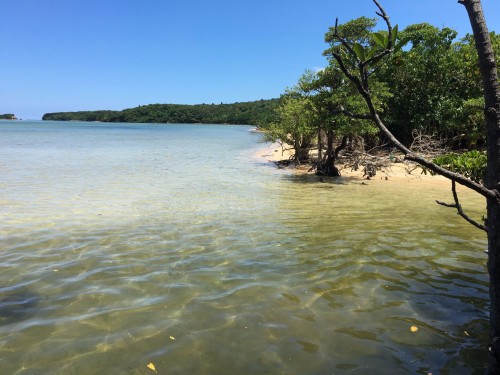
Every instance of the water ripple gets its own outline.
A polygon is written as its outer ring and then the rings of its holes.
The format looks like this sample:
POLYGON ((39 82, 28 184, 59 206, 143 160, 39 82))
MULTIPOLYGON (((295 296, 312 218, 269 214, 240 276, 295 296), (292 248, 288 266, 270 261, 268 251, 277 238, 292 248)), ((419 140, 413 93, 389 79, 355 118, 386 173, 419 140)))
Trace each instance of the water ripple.
POLYGON ((0 369, 7 374, 146 374, 146 364, 153 362, 159 374, 248 374, 481 373, 488 330, 488 282, 485 268, 484 237, 432 202, 436 199, 447 200, 438 189, 424 193, 409 186, 325 184, 244 161, 240 149, 255 147, 252 139, 238 127, 211 130, 204 127, 178 128, 172 133, 160 126, 131 132, 124 124, 124 129, 102 128, 108 139, 75 127, 78 137, 60 132, 61 141, 42 134, 0 137, 0 157, 9 167, 4 173, 0 212, 4 224, 0 230, 0 369), (207 152, 186 154, 185 138, 200 140, 196 147, 207 152), (39 144, 44 140, 54 147, 39 144))

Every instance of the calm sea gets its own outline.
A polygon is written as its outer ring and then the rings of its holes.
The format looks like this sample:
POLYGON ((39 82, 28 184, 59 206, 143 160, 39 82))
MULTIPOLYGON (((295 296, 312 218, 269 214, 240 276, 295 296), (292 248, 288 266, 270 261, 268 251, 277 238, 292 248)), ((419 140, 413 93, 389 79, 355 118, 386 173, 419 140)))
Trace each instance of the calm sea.
MULTIPOLYGON (((418 184, 321 183, 315 177, 301 177, 252 158, 260 137, 245 126, 117 124, 5 121, 0 122, 0 374, 128 374, 132 375, 159 374, 457 374, 482 373, 488 326, 488 298, 484 234, 463 222, 453 211, 435 204, 433 199, 450 200, 442 189, 418 190, 418 184)), ((480 218, 484 203, 472 196, 468 208, 480 218)))

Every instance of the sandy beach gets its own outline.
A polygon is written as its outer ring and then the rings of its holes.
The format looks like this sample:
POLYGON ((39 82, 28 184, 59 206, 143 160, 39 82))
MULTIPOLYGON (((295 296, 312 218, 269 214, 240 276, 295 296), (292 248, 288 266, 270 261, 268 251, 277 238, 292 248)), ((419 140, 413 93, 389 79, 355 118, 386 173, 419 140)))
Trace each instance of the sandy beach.
MULTIPOLYGON (((450 184, 449 180, 441 176, 434 176, 422 173, 422 169, 418 165, 399 162, 390 163, 389 167, 378 170, 376 176, 369 179, 363 175, 363 169, 354 170, 345 164, 345 160, 340 158, 337 164, 341 174, 341 178, 356 181, 362 181, 368 183, 373 183, 389 181, 394 182, 408 182, 412 181, 424 184, 429 183, 434 186, 439 185, 443 185, 443 187, 449 188, 450 184)), ((293 153, 291 149, 287 147, 283 148, 279 143, 268 144, 257 151, 253 156, 257 160, 277 163, 283 160, 289 160, 293 153)), ((297 166, 290 166, 289 170, 299 174, 314 174, 314 171, 310 171, 311 165, 306 164, 297 166)))

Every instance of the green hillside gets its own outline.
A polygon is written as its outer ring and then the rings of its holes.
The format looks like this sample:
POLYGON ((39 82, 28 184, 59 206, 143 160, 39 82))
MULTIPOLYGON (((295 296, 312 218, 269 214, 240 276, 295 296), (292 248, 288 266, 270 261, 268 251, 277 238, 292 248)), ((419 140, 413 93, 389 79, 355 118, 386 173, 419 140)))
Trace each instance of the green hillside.
POLYGON ((207 104, 189 105, 167 104, 154 104, 137 107, 120 111, 111 111, 107 110, 93 111, 66 112, 50 113, 45 114, 42 119, 49 121, 89 121, 112 122, 151 123, 193 123, 216 124, 240 124, 259 125, 267 123, 275 117, 275 110, 279 104, 279 99, 265 100, 227 104, 207 104))

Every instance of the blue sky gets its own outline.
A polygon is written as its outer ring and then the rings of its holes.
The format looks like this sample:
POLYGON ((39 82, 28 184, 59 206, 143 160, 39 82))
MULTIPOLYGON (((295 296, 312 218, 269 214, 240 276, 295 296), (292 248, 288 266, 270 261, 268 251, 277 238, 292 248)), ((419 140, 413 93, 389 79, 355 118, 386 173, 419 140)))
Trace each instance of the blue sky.
MULTIPOLYGON (((279 97, 286 87, 293 86, 305 69, 314 69, 326 65, 321 53, 326 47, 322 37, 338 16, 341 23, 363 15, 373 17, 376 9, 371 0, 253 0, 43 0, 1 0, 0 50, 0 113, 13 113, 25 119, 39 119, 46 112, 128 108, 153 103, 178 103, 187 104, 247 101, 279 97)), ((470 31, 465 9, 454 0, 381 0, 393 23, 402 26, 426 21, 438 27, 452 27, 462 35, 470 31)), ((482 0, 490 30, 500 32, 500 0, 482 0)))

